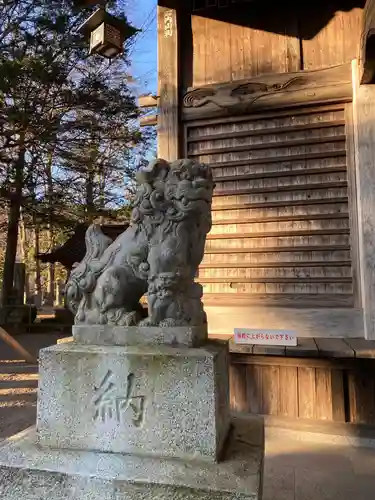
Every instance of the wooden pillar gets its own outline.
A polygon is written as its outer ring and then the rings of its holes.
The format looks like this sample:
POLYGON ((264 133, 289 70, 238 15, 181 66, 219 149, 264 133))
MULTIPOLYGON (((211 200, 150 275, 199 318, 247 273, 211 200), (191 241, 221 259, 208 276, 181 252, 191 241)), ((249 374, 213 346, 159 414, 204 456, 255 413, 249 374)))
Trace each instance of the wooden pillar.
POLYGON ((177 159, 180 155, 179 146, 179 65, 178 57, 179 51, 178 17, 176 8, 169 8, 158 5, 158 85, 159 105, 158 128, 158 157, 170 161, 177 159))
POLYGON ((369 339, 375 339, 375 85, 359 85, 359 74, 357 61, 353 61, 353 112, 356 170, 356 180, 358 212, 359 257, 360 281, 365 337, 369 339))

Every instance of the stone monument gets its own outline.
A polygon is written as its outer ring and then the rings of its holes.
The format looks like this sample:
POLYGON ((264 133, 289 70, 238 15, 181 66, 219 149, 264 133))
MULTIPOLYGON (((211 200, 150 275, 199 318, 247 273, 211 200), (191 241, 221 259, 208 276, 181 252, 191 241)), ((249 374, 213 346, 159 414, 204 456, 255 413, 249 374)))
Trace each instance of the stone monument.
POLYGON ((36 427, 10 439, 0 449, 0 497, 4 500, 24 499, 95 500, 185 499, 259 500, 262 492, 263 426, 258 419, 230 418, 228 396, 228 352, 226 343, 208 341, 206 317, 201 300, 203 288, 195 282, 195 275, 203 256, 206 236, 211 227, 211 204, 214 185, 210 168, 191 160, 166 161, 156 160, 138 175, 139 184, 130 227, 113 242, 95 224, 86 231, 86 257, 72 269, 66 288, 67 304, 74 314, 73 341, 42 349, 39 361, 40 376, 36 427), (139 301, 146 292, 148 301, 148 317, 144 318, 139 301))

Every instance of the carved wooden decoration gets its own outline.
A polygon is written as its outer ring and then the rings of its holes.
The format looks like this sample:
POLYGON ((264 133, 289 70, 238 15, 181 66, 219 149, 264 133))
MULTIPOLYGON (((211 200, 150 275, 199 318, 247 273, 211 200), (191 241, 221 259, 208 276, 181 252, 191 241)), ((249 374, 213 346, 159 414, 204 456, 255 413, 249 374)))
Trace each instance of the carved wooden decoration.
POLYGON ((343 102, 351 100, 352 91, 350 63, 331 68, 314 71, 283 74, 264 75, 248 80, 244 80, 189 89, 183 99, 183 120, 239 114, 243 114, 262 109, 289 107, 310 103, 343 102))
POLYGON ((363 14, 363 27, 361 35, 360 48, 360 61, 359 72, 360 70, 359 80, 361 84, 367 84, 374 83, 375 77, 375 0, 367 0, 363 14))

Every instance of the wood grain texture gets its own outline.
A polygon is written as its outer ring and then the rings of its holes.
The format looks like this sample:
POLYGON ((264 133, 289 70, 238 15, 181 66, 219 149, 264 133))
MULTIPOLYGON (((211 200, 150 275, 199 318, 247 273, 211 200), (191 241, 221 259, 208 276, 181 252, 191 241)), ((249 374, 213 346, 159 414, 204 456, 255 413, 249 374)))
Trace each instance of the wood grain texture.
POLYGON ((347 104, 345 112, 346 120, 346 144, 347 154, 348 176, 348 203, 351 233, 351 246, 352 266, 353 282, 354 302, 356 307, 361 307, 362 303, 360 277, 360 254, 359 243, 360 237, 359 233, 358 218, 357 182, 356 171, 355 132, 354 125, 353 108, 352 104, 347 104))
POLYGON ((367 0, 365 6, 363 14, 363 20, 361 28, 360 44, 359 77, 360 84, 368 84, 373 83, 375 72, 375 60, 374 41, 373 37, 375 25, 375 4, 374 0, 367 0))
POLYGON ((332 420, 332 400, 331 377, 331 370, 327 369, 315 368, 315 402, 316 404, 315 408, 316 418, 323 420, 332 420))
POLYGON ((319 352, 315 340, 312 338, 298 338, 297 342, 297 346, 286 346, 286 356, 301 357, 319 357, 319 352))
POLYGON ((359 338, 353 339, 345 339, 345 341, 350 347, 354 352, 356 358, 375 358, 375 341, 371 341, 359 338))
POLYGON ((261 413, 269 415, 278 415, 278 401, 280 389, 279 388, 279 366, 265 366, 261 368, 262 400, 262 404, 261 413))
POLYGON ((375 88, 371 85, 363 85, 359 86, 357 68, 354 63, 353 68, 353 84, 354 88, 353 99, 353 117, 356 179, 357 183, 358 217, 359 251, 360 258, 359 271, 361 295, 361 304, 363 308, 364 329, 366 338, 375 340, 375 258, 375 224, 374 220, 375 206, 375 171, 374 167, 375 147, 374 139, 375 135, 375 88))
POLYGON ((332 403, 332 420, 336 422, 345 422, 346 417, 345 413, 345 402, 344 379, 344 374, 343 370, 333 369, 331 371, 331 381, 332 403))
POLYGON ((334 339, 325 338, 315 339, 319 352, 319 356, 325 357, 336 358, 353 358, 355 354, 353 349, 342 339, 338 338, 334 339))
POLYGON ((278 415, 282 416, 293 417, 295 418, 299 416, 298 393, 298 367, 285 367, 279 366, 279 386, 280 390, 279 395, 279 402, 278 415))
POLYGON ((241 365, 231 365, 229 371, 230 398, 231 409, 235 411, 241 412, 245 412, 249 411, 248 399, 247 390, 246 371, 246 367, 241 365))
POLYGON ((375 423, 375 368, 373 363, 366 363, 365 365, 363 360, 363 364, 357 368, 349 371, 348 376, 349 400, 349 410, 350 422, 359 424, 370 423, 375 423))
POLYGON ((305 367, 299 367, 297 372, 298 376, 298 416, 301 418, 316 418, 316 392, 315 371, 315 367, 305 367))
POLYGON ((363 328, 361 311, 346 308, 322 308, 318 309, 296 308, 290 303, 288 308, 278 307, 272 307, 272 303, 265 303, 266 307, 248 306, 249 307, 217 305, 217 307, 208 305, 205 308, 208 318, 209 331, 217 333, 232 333, 234 327, 241 328, 276 329, 285 329, 295 331, 298 338, 315 337, 323 338, 328 336, 350 338, 363 336, 363 328))
MULTIPOLYGON (((223 20, 217 19, 213 16, 199 16, 199 10, 196 14, 192 16, 192 22, 194 42, 193 77, 193 85, 195 86, 207 83, 214 83, 252 77, 261 74, 295 71, 300 68, 299 42, 297 36, 297 20, 295 16, 283 16, 283 20, 275 16, 272 23, 277 26, 278 31, 256 29, 243 23, 227 20, 224 15, 223 20)), ((253 21, 264 23, 265 13, 258 10, 252 12, 253 21)), ((243 12, 241 22, 246 14, 243 12)))
POLYGON ((262 368, 258 366, 252 365, 246 365, 246 371, 247 391, 249 408, 249 412, 255 414, 260 414, 262 411, 262 368))
MULTIPOLYGON (((272 300, 278 305, 291 303, 290 298, 294 295, 296 304, 314 304, 331 307, 335 304, 350 307, 354 304, 352 266, 350 250, 351 238, 349 220, 346 148, 345 110, 341 106, 321 107, 314 106, 312 110, 298 110, 294 113, 266 113, 224 121, 217 119, 194 124, 186 128, 187 154, 212 165, 216 186, 213 202, 213 226, 207 238, 204 260, 200 268, 198 280, 203 285, 204 293, 212 297, 216 294, 244 301, 252 295, 249 304, 272 304, 272 300), (315 297, 324 294, 324 303, 315 297)), ((324 74, 347 74, 348 66, 324 74)), ((230 88, 238 89, 237 81, 230 88)))
POLYGON ((158 5, 157 9, 158 29, 158 77, 159 87, 158 91, 160 112, 158 118, 158 157, 172 161, 179 157, 179 67, 178 54, 179 50, 178 21, 177 11, 158 5))
MULTIPOLYGON (((361 30, 362 8, 355 8, 345 12, 338 9, 335 14, 315 36, 310 39, 303 39, 302 44, 304 67, 307 70, 323 68, 340 64, 348 63, 357 57, 361 30)), ((314 23, 316 16, 324 13, 318 10, 317 11, 312 4, 310 6, 306 5, 300 20, 302 32, 309 30, 311 23, 314 23)))
MULTIPOLYGON (((211 58, 206 58, 206 83, 212 85, 197 86, 193 84, 183 97, 182 117, 184 121, 223 116, 230 114, 244 114, 250 112, 257 112, 267 109, 278 109, 316 103, 321 104, 350 101, 352 94, 350 71, 350 63, 317 71, 273 74, 269 71, 262 71, 263 75, 243 80, 234 78, 232 73, 229 77, 230 65, 225 64, 217 65, 217 57, 211 58)), ((228 42, 225 38, 213 36, 206 42, 212 46, 210 52, 216 51, 221 47, 227 53, 228 42)), ((226 23, 214 22, 217 29, 227 31, 226 23)))

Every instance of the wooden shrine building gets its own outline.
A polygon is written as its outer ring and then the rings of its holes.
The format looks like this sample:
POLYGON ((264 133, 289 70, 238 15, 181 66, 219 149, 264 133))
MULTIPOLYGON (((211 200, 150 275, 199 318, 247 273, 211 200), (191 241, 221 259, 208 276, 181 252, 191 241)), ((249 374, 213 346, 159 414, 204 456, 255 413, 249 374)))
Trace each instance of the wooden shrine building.
POLYGON ((185 156, 211 164, 216 182, 213 205, 213 227, 208 237, 204 260, 199 271, 211 333, 227 334, 240 327, 294 330, 299 337, 354 337, 375 339, 375 84, 375 1, 353 0, 318 0, 311 2, 287 0, 158 0, 158 56, 159 90, 155 103, 158 107, 158 156, 170 160, 185 156))

